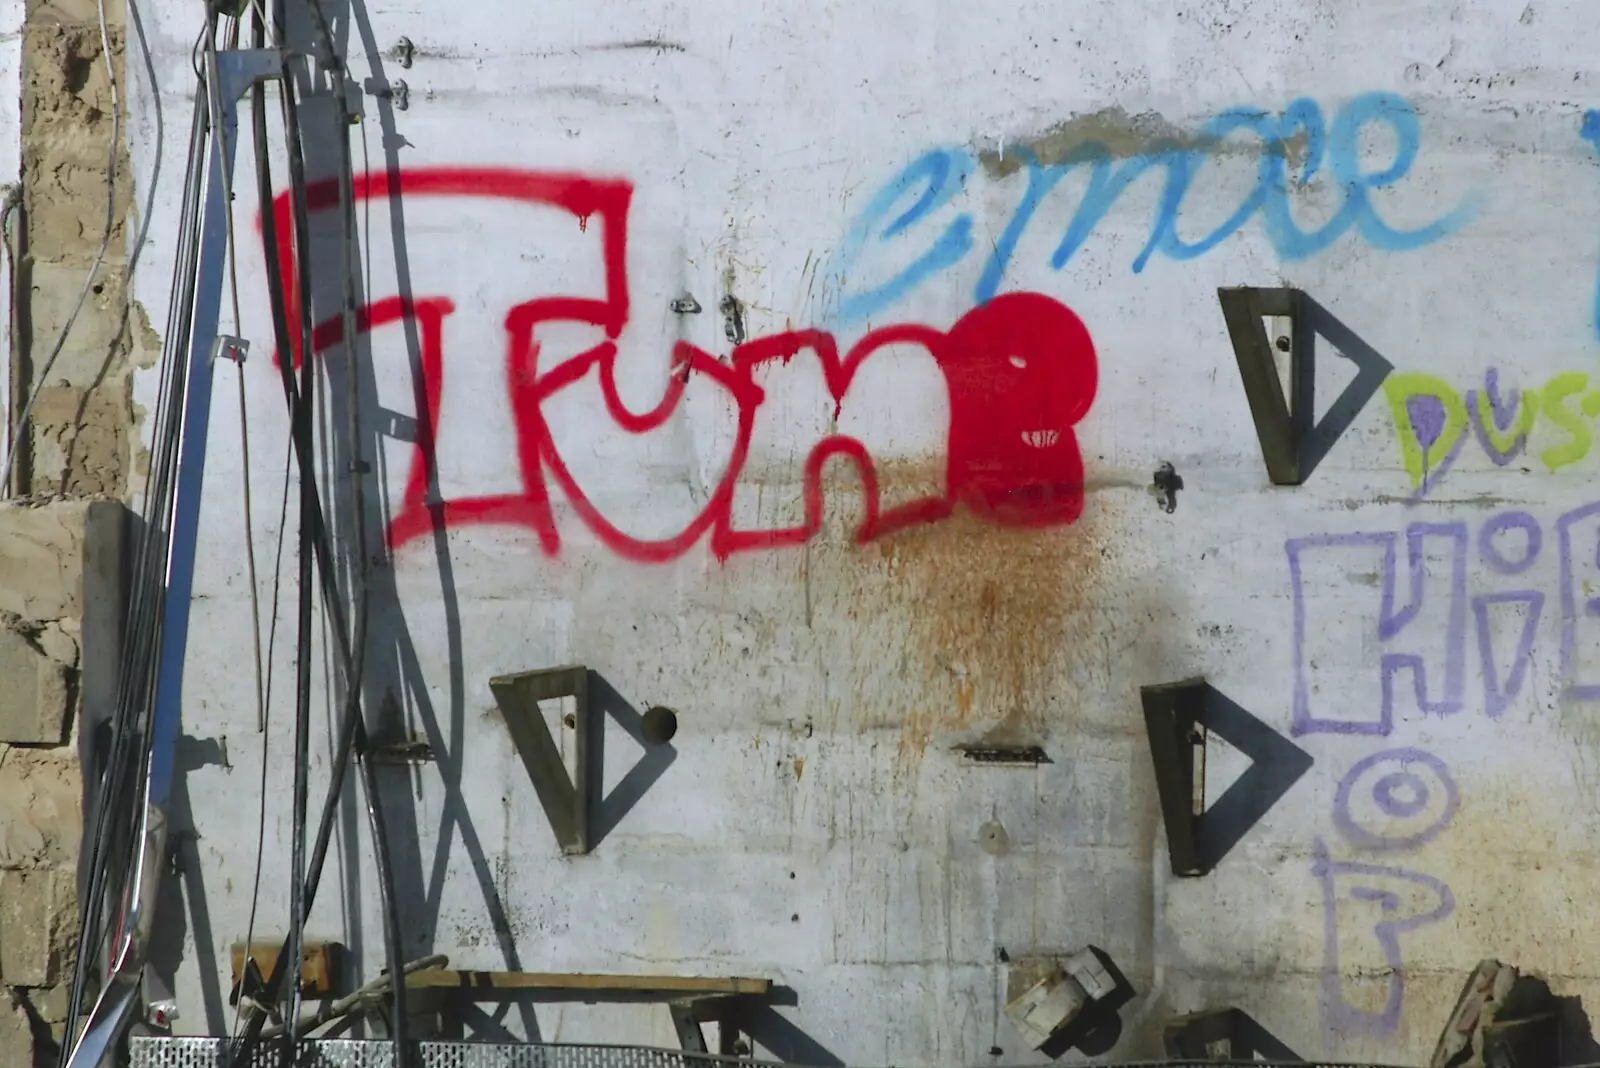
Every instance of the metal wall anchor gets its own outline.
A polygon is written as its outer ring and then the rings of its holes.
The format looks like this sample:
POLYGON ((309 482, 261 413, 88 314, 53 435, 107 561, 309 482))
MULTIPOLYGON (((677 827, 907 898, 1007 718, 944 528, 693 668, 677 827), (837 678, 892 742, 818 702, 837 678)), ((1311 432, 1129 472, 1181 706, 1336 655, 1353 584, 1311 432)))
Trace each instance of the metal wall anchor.
POLYGON ((1175 511, 1177 500, 1177 493, 1184 488, 1184 481, 1176 472, 1171 462, 1163 462, 1153 475, 1152 492, 1158 499, 1164 511, 1169 514, 1175 511))

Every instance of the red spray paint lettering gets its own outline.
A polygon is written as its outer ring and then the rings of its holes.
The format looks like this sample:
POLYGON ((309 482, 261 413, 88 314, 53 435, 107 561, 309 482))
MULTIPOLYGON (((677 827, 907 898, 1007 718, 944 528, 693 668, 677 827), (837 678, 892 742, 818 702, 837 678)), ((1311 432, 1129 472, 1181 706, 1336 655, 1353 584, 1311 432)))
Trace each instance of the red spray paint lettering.
MULTIPOLYGON (((960 505, 996 524, 1020 526, 1071 524, 1084 508, 1083 465, 1074 429, 1093 404, 1097 386, 1096 354, 1089 333, 1070 308, 1034 292, 1005 294, 971 310, 946 332, 914 323, 883 327, 862 337, 841 357, 830 333, 804 329, 746 341, 724 362, 685 341, 676 343, 667 391, 656 408, 640 413, 627 408, 617 389, 617 340, 630 320, 626 259, 631 183, 620 179, 488 167, 372 172, 356 178, 356 200, 393 196, 489 198, 555 208, 571 214, 581 233, 600 231, 605 287, 601 297, 539 296, 511 307, 505 317, 505 387, 514 422, 521 492, 430 501, 446 364, 442 326, 456 305, 445 295, 384 298, 359 308, 356 327, 362 332, 409 319, 417 329, 422 367, 417 399, 418 428, 403 498, 387 529, 392 548, 445 527, 489 523, 518 525, 533 531, 546 553, 557 554, 561 545, 550 505, 551 482, 598 541, 627 559, 660 562, 680 557, 709 532, 711 550, 722 559, 734 552, 801 544, 822 524, 822 469, 829 458, 846 457, 860 472, 865 514, 856 536, 863 542, 911 525, 942 520, 960 505), (934 358, 947 384, 950 409, 945 479, 941 492, 882 510, 875 462, 860 439, 835 433, 812 444, 804 466, 804 524, 755 530, 735 528, 730 507, 765 395, 756 378, 762 367, 810 351, 818 358, 837 411, 859 366, 876 352, 896 343, 922 347, 934 358), (729 463, 696 516, 672 536, 647 541, 622 532, 603 515, 574 478, 542 414, 545 402, 596 370, 606 413, 615 426, 632 435, 657 430, 676 412, 690 376, 702 376, 725 391, 738 416, 729 463), (541 368, 537 328, 555 322, 601 329, 605 340, 551 368, 541 368)), ((296 256, 291 248, 278 265, 292 321, 298 318, 296 256)), ((331 179, 307 186, 308 209, 316 213, 338 207, 338 187, 331 179)), ((335 315, 315 325, 312 347, 319 352, 342 342, 342 321, 335 315)), ((291 206, 285 193, 273 205, 278 233, 291 232, 291 206)), ((293 361, 302 357, 295 337, 293 361)))

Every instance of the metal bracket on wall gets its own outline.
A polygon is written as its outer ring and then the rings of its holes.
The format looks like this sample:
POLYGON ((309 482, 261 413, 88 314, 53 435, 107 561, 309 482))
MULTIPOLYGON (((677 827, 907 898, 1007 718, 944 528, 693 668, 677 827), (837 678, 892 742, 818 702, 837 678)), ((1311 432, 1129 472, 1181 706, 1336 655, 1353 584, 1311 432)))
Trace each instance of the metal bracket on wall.
POLYGON ((1163 1043, 1167 1057, 1176 1059, 1209 1061, 1244 1062, 1255 1060, 1258 1054, 1272 1063, 1299 1062, 1303 1060, 1242 1010, 1229 1007, 1174 1017, 1163 1026, 1163 1043))
POLYGON ((1200 724, 1205 688, 1203 680, 1189 681, 1140 689, 1172 867, 1177 875, 1201 875, 1207 870, 1199 858, 1197 826, 1203 812, 1205 759, 1205 730, 1200 724))
POLYGON ((1303 481, 1304 441, 1310 425, 1310 414, 1299 400, 1307 395, 1311 366, 1307 357, 1311 341, 1310 332, 1302 329, 1303 293, 1295 288, 1218 288, 1218 296, 1233 346, 1270 480, 1277 485, 1300 485, 1303 481), (1288 318, 1292 324, 1289 333, 1269 340, 1264 320, 1269 317, 1288 318), (1286 397, 1273 348, 1288 355, 1290 399, 1286 397))
POLYGON ((1140 688, 1140 692, 1173 873, 1180 876, 1206 875, 1314 763, 1305 751, 1217 691, 1201 678, 1140 688), (1205 804, 1205 772, 1207 737, 1214 733, 1254 762, 1210 807, 1205 804))
POLYGON ((750 1044, 744 1037, 739 1026, 741 999, 733 997, 713 997, 669 1002, 669 1012, 681 1047, 685 1052, 730 1057, 749 1056, 750 1044), (702 1024, 717 1023, 718 1044, 715 1050, 709 1048, 702 1024))
POLYGON ((589 853, 589 819, 592 795, 588 764, 590 740, 588 669, 581 665, 525 672, 492 678, 489 685, 563 853, 572 855, 589 853), (575 742, 574 774, 569 777, 562 754, 543 717, 538 702, 571 697, 575 706, 568 725, 573 731, 575 742))

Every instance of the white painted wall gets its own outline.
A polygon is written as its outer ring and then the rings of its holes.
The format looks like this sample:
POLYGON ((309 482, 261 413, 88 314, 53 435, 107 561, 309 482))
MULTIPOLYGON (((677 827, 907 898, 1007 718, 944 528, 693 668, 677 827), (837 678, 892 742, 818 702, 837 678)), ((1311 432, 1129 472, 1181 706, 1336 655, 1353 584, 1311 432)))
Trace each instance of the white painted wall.
MULTIPOLYGON (((836 407, 812 354, 756 372, 748 451, 727 508, 717 502, 739 439, 739 400, 704 361, 658 427, 630 434, 608 416, 594 370, 548 396, 540 410, 576 493, 542 467, 553 526, 459 524, 381 552, 370 685, 443 749, 436 765, 386 772, 412 953, 444 951, 456 966, 771 976, 798 995, 782 1016, 848 1064, 986 1063, 1030 1056, 1001 1015, 1005 951, 1015 957, 1101 945, 1137 986, 1119 1053, 1151 1054, 1168 1015, 1233 1003, 1303 1056, 1423 1060, 1473 963, 1495 955, 1593 1002, 1597 941, 1584 918, 1600 847, 1593 701, 1581 689, 1600 656, 1589 606, 1595 524, 1559 518, 1594 499, 1586 380, 1567 379, 1563 415, 1538 414, 1525 453, 1498 467, 1467 428, 1453 467, 1417 502, 1386 393, 1376 394, 1303 487, 1268 485, 1215 289, 1239 284, 1299 286, 1396 367, 1482 391, 1486 371, 1525 396, 1593 366, 1600 172, 1580 129, 1600 90, 1592 48, 1600 12, 1577 0, 1245 5, 1225 0, 1133 4, 773 3, 406 4, 357 2, 356 78, 409 83, 404 112, 368 93, 354 151, 362 169, 502 168, 631 182, 625 263, 630 315, 617 341, 616 393, 635 414, 659 404, 679 340, 727 360, 721 299, 734 294, 750 338, 806 327, 831 330, 842 352, 887 323, 948 329, 975 304, 985 262, 1017 214, 1028 178, 980 164, 918 218, 919 183, 866 223, 860 257, 848 258, 850 231, 896 174, 934 148, 973 155, 1099 137, 1120 161, 1240 107, 1324 119, 1323 139, 1284 126, 1292 168, 1319 154, 1307 186, 1274 187, 1232 237, 1187 260, 1160 250, 1132 270, 1160 217, 1165 166, 1127 188, 1059 270, 1049 261, 1087 194, 1081 167, 1039 202, 1000 286, 1070 305, 1094 339, 1099 384, 1080 423, 1059 391, 1084 368, 1081 347, 1029 350, 1058 377, 1006 386, 999 361, 949 387, 927 350, 905 343, 863 363, 836 407), (1312 719, 1379 723, 1386 656, 1421 656, 1440 715, 1423 714, 1404 669, 1395 674, 1389 734, 1304 733, 1313 767, 1208 878, 1170 877, 1137 688, 1197 675, 1287 735, 1301 682, 1312 719), (570 663, 588 664, 634 706, 678 709, 675 757, 589 857, 561 858, 487 688, 493 674, 570 663), (829 463, 823 530, 788 546, 714 556, 710 516, 743 531, 801 525, 805 459, 829 432, 856 436, 874 459, 885 509, 943 491, 952 429, 987 428, 1000 473, 1025 486, 1060 465, 1067 431, 1080 442, 1089 492, 1079 521, 1020 532, 963 514, 856 546, 864 506, 848 463, 829 463), (1497 718, 1486 713, 1477 597, 1515 590, 1543 594, 1521 687, 1497 718), (1483 562, 1479 531, 1509 509, 1532 515, 1543 547, 1526 572, 1502 577, 1483 562), (972 250, 856 320, 850 298, 889 282, 967 218, 972 250), (1001 727, 1052 756, 1038 771, 967 766, 951 747, 1001 727), (1386 536, 1302 550, 1299 647, 1288 543, 1356 531, 1386 536), (1325 249, 1296 248, 1279 205, 1308 232, 1367 197, 1325 249), (1428 798, 1394 778, 1406 748, 1431 753, 1454 784, 1453 812, 1432 764, 1410 763, 1428 798), (1146 489, 1159 462, 1174 462, 1186 486, 1169 516, 1146 489), (1381 114, 1416 119, 1415 160, 1391 168, 1398 136, 1381 114), (1406 251, 1379 226, 1414 231, 1444 218, 1451 232, 1406 251), (1399 555, 1393 619, 1380 630, 1384 550, 1399 555), (636 562, 617 546, 681 536, 665 562, 636 562), (1427 569, 1404 566, 1411 524, 1459 524, 1421 540, 1427 569), (409 70, 385 55, 403 34, 417 45, 409 70), (985 851, 982 826, 1003 825, 1006 851, 985 851), (667 305, 687 292, 704 310, 679 317, 667 305)), ((494 196, 406 195, 402 249, 416 298, 445 298, 437 492, 450 501, 526 492, 508 390, 506 315, 517 303, 562 294, 599 299, 607 220, 494 196)), ((185 1030, 226 1027, 226 950, 250 917, 258 769, 234 370, 219 372, 185 713, 191 737, 226 740, 227 766, 197 762, 186 779, 198 839, 186 894, 164 916, 185 943, 175 971, 185 1030)), ((247 149, 239 159, 240 260, 260 591, 270 602, 284 441, 247 149)), ((198 4, 145 0, 168 125, 167 167, 138 294, 159 326, 165 315, 198 4)), ((265 872, 256 932, 281 933, 286 910, 294 569, 290 536, 274 665, 265 872)), ((356 946, 367 976, 381 966, 374 880, 353 800, 312 929, 356 946)), ((1238 129, 1197 170, 1174 215, 1181 240, 1197 243, 1255 195, 1263 142, 1238 129)), ((672 1042, 665 1011, 548 1006, 536 1018, 544 1039, 672 1042)), ((394 427, 419 416, 404 329, 379 327, 362 355, 394 427)), ((395 213, 382 198, 361 206, 364 295, 396 294, 395 213)), ((391 435, 375 457, 386 522, 402 512, 414 444, 391 435)), ((1523 631, 1516 603, 1482 607, 1502 689, 1523 631)), ((546 373, 603 338, 571 323, 546 326, 538 369, 546 373)), ((638 747, 611 723, 606 787, 622 782, 638 747)), ((1324 398, 1354 372, 1323 347, 1324 398)), ((319 711, 315 777, 327 781, 327 717, 319 711)), ((150 139, 134 143, 135 173, 149 174, 150 139)), ((1515 562, 1517 531, 1492 544, 1515 562)))

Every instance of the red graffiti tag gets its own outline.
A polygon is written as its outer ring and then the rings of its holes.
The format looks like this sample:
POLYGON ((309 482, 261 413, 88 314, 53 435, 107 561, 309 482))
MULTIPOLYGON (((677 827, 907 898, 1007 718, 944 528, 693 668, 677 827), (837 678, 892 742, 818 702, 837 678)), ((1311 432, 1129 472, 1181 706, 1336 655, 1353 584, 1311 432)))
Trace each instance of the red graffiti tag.
MULTIPOLYGON (((505 387, 513 417, 520 493, 441 499, 436 466, 444 375, 443 325, 457 305, 445 295, 382 298, 359 308, 356 328, 363 333, 403 320, 414 324, 420 352, 417 434, 403 498, 387 529, 393 548, 445 526, 488 523, 521 525, 534 532, 547 554, 559 552, 560 541, 550 504, 550 478, 594 537, 619 555, 646 562, 680 557, 710 531, 710 549, 721 558, 742 550, 801 544, 818 531, 823 513, 822 472, 829 458, 845 457, 858 469, 865 514, 856 536, 862 541, 948 516, 959 503, 995 524, 1018 525, 1068 524, 1084 510, 1083 465, 1073 427, 1089 412, 1097 389, 1096 353, 1088 331, 1070 308, 1033 292, 1002 295, 968 312, 948 332, 909 323, 870 331, 841 356, 831 334, 814 330, 791 331, 742 343, 725 363, 687 342, 676 343, 666 395, 649 411, 634 412, 617 391, 618 338, 630 320, 626 259, 631 183, 621 179, 488 168, 452 168, 369 173, 356 178, 355 198, 474 197, 538 205, 569 213, 583 233, 599 226, 605 285, 601 297, 543 295, 512 306, 505 315, 505 387), (732 517, 733 494, 765 395, 756 378, 764 367, 810 351, 818 359, 837 414, 857 370, 866 360, 892 344, 923 347, 943 373, 951 406, 943 491, 887 509, 881 507, 877 468, 867 446, 855 437, 834 433, 811 445, 804 467, 804 521, 800 525, 767 529, 736 529, 732 517), (606 415, 616 427, 635 436, 656 430, 677 412, 690 377, 699 376, 725 392, 738 417, 727 467, 696 516, 670 538, 639 539, 617 528, 590 499, 568 467, 545 420, 544 404, 595 371, 606 415), (598 328, 605 340, 549 368, 541 368, 538 329, 555 322, 598 328)), ((279 270, 292 320, 298 320, 297 255, 286 240, 279 270)), ((311 213, 338 207, 338 186, 330 179, 306 187, 311 213)), ((320 352, 343 341, 342 321, 334 315, 316 324, 311 343, 320 352)), ((291 206, 286 193, 273 204, 278 234, 291 234, 291 206)), ((302 354, 296 337, 291 355, 297 366, 302 354)))

